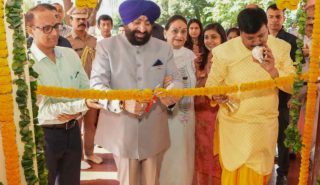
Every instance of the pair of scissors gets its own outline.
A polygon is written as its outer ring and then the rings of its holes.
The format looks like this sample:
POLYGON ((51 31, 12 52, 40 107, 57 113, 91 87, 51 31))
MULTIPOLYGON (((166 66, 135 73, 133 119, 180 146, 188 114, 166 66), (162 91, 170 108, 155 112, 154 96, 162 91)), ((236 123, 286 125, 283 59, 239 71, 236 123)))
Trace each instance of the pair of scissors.
MULTIPOLYGON (((145 109, 146 114, 147 113, 150 112, 151 109, 154 103, 156 103, 157 96, 154 94, 152 98, 148 103, 145 109)), ((160 84, 158 84, 154 89, 161 87, 160 86, 160 84)))

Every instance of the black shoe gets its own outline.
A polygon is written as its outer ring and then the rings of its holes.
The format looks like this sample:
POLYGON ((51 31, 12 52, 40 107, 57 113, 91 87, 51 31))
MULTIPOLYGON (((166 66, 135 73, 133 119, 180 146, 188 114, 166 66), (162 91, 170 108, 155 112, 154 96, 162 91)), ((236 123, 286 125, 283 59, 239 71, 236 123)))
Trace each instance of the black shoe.
POLYGON ((276 185, 288 185, 288 183, 287 176, 277 176, 276 185))

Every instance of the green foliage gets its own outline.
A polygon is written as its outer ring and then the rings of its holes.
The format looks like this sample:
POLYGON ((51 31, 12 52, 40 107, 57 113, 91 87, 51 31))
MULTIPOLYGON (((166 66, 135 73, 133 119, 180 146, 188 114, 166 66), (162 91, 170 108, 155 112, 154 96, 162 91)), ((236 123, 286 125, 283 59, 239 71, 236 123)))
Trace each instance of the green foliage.
POLYGON ((37 183, 38 179, 35 173, 33 161, 35 156, 34 149, 33 134, 30 128, 30 113, 27 107, 28 98, 27 95, 29 90, 26 82, 25 81, 24 67, 27 63, 27 59, 25 49, 25 43, 26 39, 24 35, 22 22, 23 18, 23 12, 21 8, 23 1, 21 0, 7 0, 6 5, 5 12, 7 17, 7 21, 9 24, 9 28, 14 31, 13 36, 13 62, 12 67, 14 74, 18 76, 18 79, 14 80, 14 84, 17 85, 16 100, 20 113, 20 117, 19 126, 20 130, 21 140, 24 144, 24 150, 21 163, 23 168, 26 181, 28 185, 33 185, 37 183))
POLYGON ((297 11, 293 11, 287 10, 285 11, 286 17, 286 21, 285 19, 284 27, 287 28, 293 27, 297 29, 299 28, 297 28, 298 24, 298 21, 297 16, 298 16, 296 12, 297 11))
MULTIPOLYGON (((296 67, 296 75, 294 79, 293 88, 293 93, 290 101, 291 105, 290 110, 290 121, 289 125, 285 131, 286 138, 285 139, 284 144, 293 151, 296 152, 300 152, 303 146, 301 141, 301 137, 298 129, 297 126, 299 118, 301 104, 300 101, 300 91, 303 86, 303 82, 304 81, 299 78, 302 73, 302 66, 301 62, 303 58, 301 50, 303 47, 303 42, 301 38, 298 38, 297 43, 298 49, 295 56, 296 60, 294 63, 296 67)), ((304 10, 302 8, 306 2, 306 0, 302 0, 304 1, 300 1, 300 7, 297 13, 298 19, 298 25, 299 29, 298 31, 301 36, 305 35, 304 25, 305 25, 306 18, 306 14, 304 10)))
POLYGON ((121 24, 122 26, 122 22, 120 17, 118 13, 116 14, 114 14, 112 18, 113 20, 113 26, 114 24, 113 29, 114 34, 116 34, 117 33, 120 26, 121 24))
POLYGON ((210 17, 211 22, 220 22, 224 28, 229 29, 227 28, 233 27, 237 25, 237 16, 240 11, 246 7, 246 5, 251 4, 256 4, 260 7, 265 10, 271 4, 275 2, 274 0, 267 0, 263 1, 259 0, 241 0, 243 1, 235 0, 220 1, 212 0, 208 0, 208 1, 213 3, 213 6, 209 9, 212 13, 212 17, 210 17))
MULTIPOLYGON (((227 0, 223 1, 211 0, 156 0, 161 8, 161 16, 157 22, 162 25, 165 25, 169 17, 176 14, 180 14, 184 16, 188 19, 195 18, 200 19, 204 25, 215 22, 220 22, 225 29, 232 27, 237 26, 237 16, 240 11, 247 5, 253 3, 258 5, 265 10, 271 4, 275 3, 275 0, 267 0, 263 1, 259 0, 227 0)), ((285 26, 287 28, 295 24, 295 12, 290 11, 286 11, 286 16, 287 18, 285 26)))
POLYGON ((38 120, 37 118, 39 109, 36 103, 37 101, 36 91, 37 89, 37 83, 36 78, 37 80, 38 74, 33 70, 32 66, 34 62, 30 57, 29 59, 29 73, 32 78, 33 76, 33 78, 30 82, 31 93, 32 105, 33 120, 35 132, 36 150, 36 156, 37 160, 38 172, 39 183, 40 185, 44 185, 48 184, 47 180, 48 172, 46 167, 44 151, 44 133, 42 127, 38 125, 38 120))
POLYGON ((194 18, 200 19, 203 23, 204 25, 208 24, 210 20, 206 18, 211 16, 211 12, 207 8, 212 6, 212 3, 211 3, 206 0, 157 0, 158 5, 161 7, 161 15, 157 22, 162 25, 165 25, 167 21, 172 15, 179 14, 185 16, 188 20, 194 18))

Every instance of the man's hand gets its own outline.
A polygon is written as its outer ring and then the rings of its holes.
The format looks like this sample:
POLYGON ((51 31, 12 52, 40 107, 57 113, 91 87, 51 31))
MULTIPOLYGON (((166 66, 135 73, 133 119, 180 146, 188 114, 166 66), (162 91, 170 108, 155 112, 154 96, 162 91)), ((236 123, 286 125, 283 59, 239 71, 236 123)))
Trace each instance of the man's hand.
POLYGON ((57 117, 58 120, 62 122, 67 122, 73 119, 77 119, 81 114, 82 113, 79 113, 75 114, 62 114, 57 117))
POLYGON ((306 46, 302 48, 304 58, 305 57, 309 57, 309 51, 310 53, 308 45, 304 45, 306 46))
POLYGON ((131 100, 128 100, 124 101, 123 109, 128 112, 135 115, 142 116, 145 112, 146 108, 148 104, 148 101, 141 101, 131 100))
MULTIPOLYGON (((167 107, 175 104, 179 101, 181 97, 168 96, 164 97, 158 96, 161 103, 167 107)), ((173 78, 170 76, 166 76, 164 79, 163 83, 163 87, 167 89, 168 90, 172 88, 173 87, 169 85, 172 83, 173 78)), ((158 93, 157 95, 159 95, 158 93)))
POLYGON ((256 60, 254 59, 255 62, 259 63, 261 66, 263 68, 269 73, 272 78, 275 78, 279 76, 278 70, 275 67, 275 60, 271 50, 266 44, 263 49, 264 62, 260 64, 260 63, 256 60))
POLYGON ((85 101, 86 105, 88 108, 99 109, 103 109, 103 106, 98 103, 98 100, 86 99, 85 101))
POLYGON ((170 85, 173 79, 171 76, 166 76, 164 79, 163 83, 163 87, 166 88, 170 85))
POLYGON ((225 103, 228 102, 229 98, 227 95, 213 95, 212 98, 214 100, 219 104, 225 103))
POLYGON ((171 96, 167 96, 165 97, 159 97, 161 103, 167 107, 168 107, 177 103, 180 99, 180 97, 171 96))

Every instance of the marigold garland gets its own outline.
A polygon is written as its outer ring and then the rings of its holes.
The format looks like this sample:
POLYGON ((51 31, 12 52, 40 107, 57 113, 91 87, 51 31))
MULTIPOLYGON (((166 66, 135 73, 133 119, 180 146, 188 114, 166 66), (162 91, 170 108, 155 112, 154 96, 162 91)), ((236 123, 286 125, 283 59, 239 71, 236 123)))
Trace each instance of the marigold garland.
POLYGON ((312 35, 312 40, 311 55, 309 69, 309 79, 307 95, 306 113, 303 138, 302 141, 304 146, 301 153, 301 160, 299 180, 299 185, 304 185, 308 184, 309 170, 309 157, 311 150, 312 139, 314 119, 315 104, 317 95, 316 93, 317 87, 315 83, 311 83, 317 81, 317 73, 319 60, 320 54, 319 56, 320 50, 320 34, 319 30, 320 24, 320 0, 315 1, 314 29, 312 35))
POLYGON ((76 0, 76 7, 83 8, 96 8, 97 4, 97 0, 76 0))
POLYGON ((286 8, 290 10, 296 10, 298 6, 299 0, 277 0, 276 3, 278 8, 281 9, 286 9, 286 8))
POLYGON ((0 12, 2 16, 0 18, 0 79, 0 125, 5 162, 5 168, 7 183, 9 185, 21 185, 20 179, 21 179, 20 175, 19 158, 16 140, 16 129, 13 116, 14 116, 13 107, 12 86, 10 69, 9 69, 7 60, 8 52, 6 49, 6 38, 4 24, 4 20, 2 19, 4 10, 3 9, 3 5, 4 1, 0 0, 0 12))
MULTIPOLYGON (((277 86, 284 86, 293 83, 294 76, 288 76, 286 77, 280 77, 273 80, 268 80, 248 83, 244 83, 239 85, 229 86, 221 86, 202 88, 177 89, 167 90, 162 88, 158 88, 153 91, 150 89, 140 90, 136 89, 122 90, 115 90, 103 91, 90 89, 86 90, 82 90, 69 88, 65 88, 45 86, 38 86, 37 94, 52 97, 80 98, 91 99, 107 99, 111 100, 115 99, 126 100, 132 99, 141 100, 150 100, 154 94, 159 94, 159 96, 201 96, 219 94, 225 94, 234 93, 240 91, 242 92, 260 89, 270 88, 274 88, 277 86)), ((299 78, 303 79, 307 79, 309 75, 308 74, 304 74, 299 78)), ((314 74, 319 77, 320 71, 314 74)))

